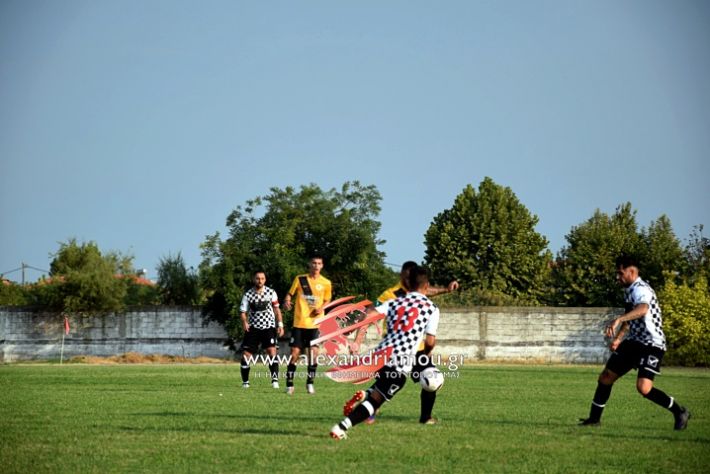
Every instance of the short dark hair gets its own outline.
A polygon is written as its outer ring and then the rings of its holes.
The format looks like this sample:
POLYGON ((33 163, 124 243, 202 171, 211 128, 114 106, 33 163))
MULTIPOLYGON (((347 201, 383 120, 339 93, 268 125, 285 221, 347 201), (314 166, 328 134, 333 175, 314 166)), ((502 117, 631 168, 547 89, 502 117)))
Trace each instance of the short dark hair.
POLYGON ((430 273, 428 267, 416 265, 414 268, 410 269, 409 274, 407 280, 407 286, 410 291, 415 291, 425 284, 429 282, 430 273))
POLYGON ((638 263, 637 259, 633 256, 625 254, 623 254, 616 258, 616 267, 627 268, 633 266, 638 268, 638 263))
POLYGON ((403 263, 401 268, 401 272, 405 272, 406 271, 408 272, 413 268, 417 267, 418 265, 416 262, 412 261, 407 261, 403 263))
POLYGON ((262 269, 258 269, 254 271, 253 270, 252 276, 256 276, 257 274, 262 273, 266 276, 266 272, 262 269))

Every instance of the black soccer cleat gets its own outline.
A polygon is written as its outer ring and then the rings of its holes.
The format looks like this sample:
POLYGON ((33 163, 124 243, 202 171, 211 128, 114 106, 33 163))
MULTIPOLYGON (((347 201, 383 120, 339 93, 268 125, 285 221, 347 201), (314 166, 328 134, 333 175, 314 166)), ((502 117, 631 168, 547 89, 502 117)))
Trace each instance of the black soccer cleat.
POLYGON ((677 415, 674 414, 675 421, 674 428, 676 430, 683 430, 687 428, 688 421, 691 416, 690 412, 687 408, 683 407, 680 413, 677 415))
POLYGON ((600 420, 594 420, 590 418, 585 419, 580 417, 579 422, 579 426, 590 426, 597 427, 601 426, 601 424, 600 420))

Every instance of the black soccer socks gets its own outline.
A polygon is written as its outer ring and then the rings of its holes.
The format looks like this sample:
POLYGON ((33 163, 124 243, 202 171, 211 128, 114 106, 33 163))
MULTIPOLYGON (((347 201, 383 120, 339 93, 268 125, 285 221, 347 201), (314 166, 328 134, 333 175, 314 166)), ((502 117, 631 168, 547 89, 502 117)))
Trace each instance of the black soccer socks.
POLYGON ((432 417, 432 413, 436 398, 437 392, 430 392, 425 390, 421 390, 420 397, 421 406, 420 409, 420 416, 419 423, 426 423, 432 417))
POLYGON ((609 398, 612 390, 613 385, 605 385, 600 382, 598 383, 591 406, 590 410, 590 414, 588 420, 595 422, 599 421, 602 415, 605 405, 609 398))

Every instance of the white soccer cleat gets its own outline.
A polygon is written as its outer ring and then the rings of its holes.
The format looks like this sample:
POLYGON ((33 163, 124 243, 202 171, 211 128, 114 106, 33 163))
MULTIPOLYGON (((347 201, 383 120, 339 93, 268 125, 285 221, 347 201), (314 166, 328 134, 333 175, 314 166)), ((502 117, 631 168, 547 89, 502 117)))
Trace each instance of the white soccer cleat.
POLYGON ((295 391, 295 387, 291 386, 292 387, 287 387, 286 392, 287 395, 293 395, 295 391))
POLYGON ((272 388, 274 389, 278 389, 280 388, 279 383, 278 381, 272 381, 272 388))
POLYGON ((330 436, 332 439, 339 440, 347 439, 347 435, 346 431, 342 429, 339 425, 338 423, 331 428, 330 432, 330 436))
POLYGON ((250 387, 250 386, 249 382, 243 382, 242 387, 244 389, 249 389, 250 387))
POLYGON ((313 384, 307 384, 306 389, 307 387, 307 393, 310 394, 315 394, 315 389, 313 384))

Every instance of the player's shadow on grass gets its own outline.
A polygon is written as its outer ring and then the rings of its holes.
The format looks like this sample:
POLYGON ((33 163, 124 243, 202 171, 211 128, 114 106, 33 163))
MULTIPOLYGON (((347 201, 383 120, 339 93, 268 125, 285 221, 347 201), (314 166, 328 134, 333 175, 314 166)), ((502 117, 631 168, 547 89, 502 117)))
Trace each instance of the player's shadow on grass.
MULTIPOLYGON (((627 440, 630 438, 641 440, 668 441, 706 444, 710 443, 710 439, 705 437, 685 435, 681 433, 663 434, 654 435, 641 433, 637 434, 621 434, 608 431, 611 428, 599 427, 587 427, 579 426, 575 423, 569 423, 562 421, 529 421, 507 420, 472 420, 472 422, 483 425, 507 425, 525 427, 567 428, 566 433, 577 433, 580 435, 591 435, 608 438, 627 440)), ((653 428, 634 427, 635 431, 649 431, 653 428)))
MULTIPOLYGON (((304 416, 285 414, 278 414, 269 416, 265 415, 249 414, 238 414, 230 413, 226 414, 218 413, 202 413, 180 412, 155 412, 151 413, 133 413, 129 416, 142 417, 193 417, 197 419, 204 418, 235 419, 239 420, 242 419, 266 420, 268 421, 277 418, 280 420, 287 420, 302 421, 304 416)), ((308 420, 325 421, 332 421, 338 418, 336 413, 336 416, 316 415, 309 415, 308 420)))
POLYGON ((237 427, 228 429, 224 428, 196 427, 141 427, 119 426, 118 429, 123 431, 148 433, 149 432, 162 432, 207 433, 224 433, 233 434, 256 435, 279 436, 292 436, 321 438, 324 436, 306 432, 300 429, 298 430, 257 428, 246 427, 242 428, 237 427))

